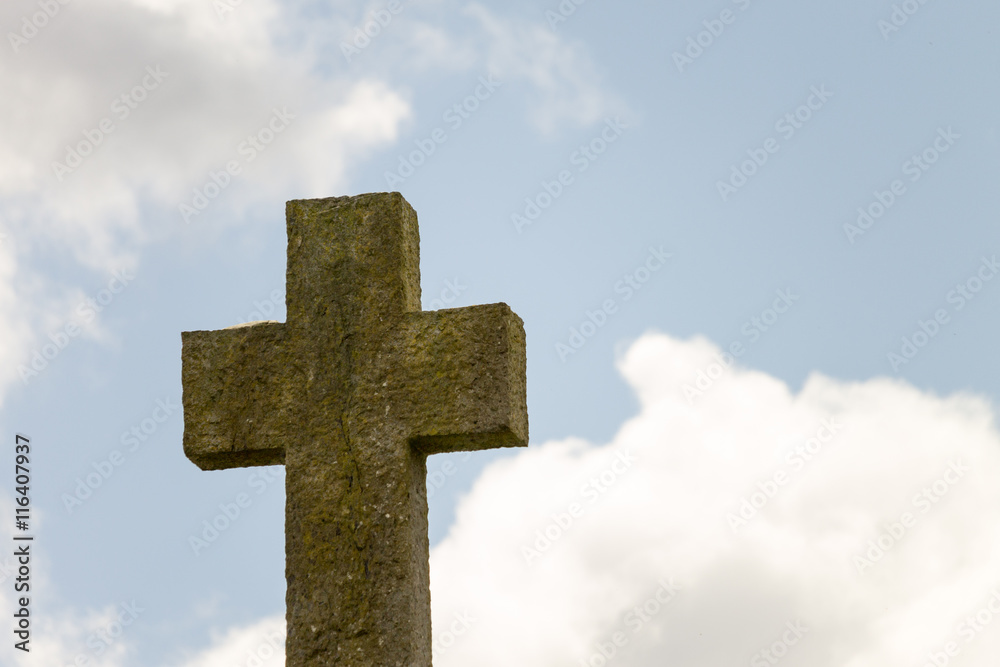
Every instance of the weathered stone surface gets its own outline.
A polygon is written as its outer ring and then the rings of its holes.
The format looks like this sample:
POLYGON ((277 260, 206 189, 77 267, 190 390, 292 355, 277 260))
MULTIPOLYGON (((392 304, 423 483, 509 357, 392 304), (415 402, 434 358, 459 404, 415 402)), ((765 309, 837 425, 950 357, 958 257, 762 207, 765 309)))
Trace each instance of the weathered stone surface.
POLYGON ((525 385, 525 340, 522 320, 503 303, 433 312, 420 311, 419 244, 416 213, 398 193, 288 202, 287 323, 267 322, 215 331, 183 333, 184 451, 202 470, 283 463, 286 467, 287 666, 428 667, 431 663, 426 482, 426 456, 431 453, 527 445, 528 433, 525 385))

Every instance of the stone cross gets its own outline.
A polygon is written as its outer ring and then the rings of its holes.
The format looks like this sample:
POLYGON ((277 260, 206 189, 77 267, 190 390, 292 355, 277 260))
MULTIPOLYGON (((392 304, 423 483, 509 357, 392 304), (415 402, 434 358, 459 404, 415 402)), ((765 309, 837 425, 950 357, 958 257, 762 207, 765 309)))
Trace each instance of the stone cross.
POLYGON ((521 319, 504 303, 426 312, 421 311, 417 214, 398 192, 287 202, 287 322, 257 322, 216 331, 183 332, 184 453, 202 470, 281 464, 286 465, 286 667, 430 667, 431 637, 426 482, 426 459, 429 454, 526 445, 528 437, 525 379, 525 336, 521 319))

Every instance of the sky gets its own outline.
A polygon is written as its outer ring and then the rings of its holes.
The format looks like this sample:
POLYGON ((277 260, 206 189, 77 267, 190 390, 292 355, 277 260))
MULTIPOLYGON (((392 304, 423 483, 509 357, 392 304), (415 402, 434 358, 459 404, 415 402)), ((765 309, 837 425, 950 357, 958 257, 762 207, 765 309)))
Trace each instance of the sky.
POLYGON ((428 310, 505 301, 526 323, 530 444, 526 449, 435 455, 428 463, 434 665, 648 667, 665 664, 835 667, 993 665, 1000 646, 1000 438, 996 421, 1000 368, 995 339, 1000 323, 1000 147, 997 134, 1000 6, 985 2, 720 0, 677 3, 552 0, 536 2, 193 0, 6 0, 0 7, 0 334, 0 540, 31 534, 30 653, 14 648, 17 565, 11 546, 0 557, 0 606, 8 619, 0 666, 269 667, 284 664, 284 478, 281 466, 202 472, 182 454, 181 332, 285 318, 285 201, 398 190, 420 216, 422 306, 428 310), (29 531, 15 528, 17 453, 30 469, 29 531))

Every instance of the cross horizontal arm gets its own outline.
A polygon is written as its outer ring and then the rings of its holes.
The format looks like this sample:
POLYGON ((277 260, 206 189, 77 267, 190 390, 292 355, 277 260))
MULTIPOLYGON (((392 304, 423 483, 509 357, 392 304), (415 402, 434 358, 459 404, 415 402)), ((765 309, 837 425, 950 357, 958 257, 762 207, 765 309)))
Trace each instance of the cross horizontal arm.
POLYGON ((411 313, 405 318, 404 357, 407 361, 405 374, 406 400, 401 402, 409 412, 405 421, 410 427, 410 438, 416 447, 427 454, 528 445, 528 431, 525 374, 526 362, 525 335, 522 320, 504 303, 445 310, 411 313))
POLYGON ((286 442, 296 422, 293 413, 298 384, 292 378, 292 365, 286 338, 286 325, 275 322, 263 322, 215 331, 182 332, 182 371, 184 424, 183 444, 185 455, 203 470, 280 464, 284 461, 286 442))

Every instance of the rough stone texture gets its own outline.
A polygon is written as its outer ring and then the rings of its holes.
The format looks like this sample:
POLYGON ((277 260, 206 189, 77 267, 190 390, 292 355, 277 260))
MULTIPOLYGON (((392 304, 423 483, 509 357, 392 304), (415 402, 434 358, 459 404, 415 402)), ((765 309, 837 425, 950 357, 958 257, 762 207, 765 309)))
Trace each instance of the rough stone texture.
POLYGON ((222 330, 183 332, 184 452, 203 470, 284 463, 286 467, 287 666, 430 667, 431 639, 425 457, 431 453, 527 445, 528 433, 525 384, 525 338, 522 320, 504 303, 432 312, 420 311, 419 244, 416 214, 399 193, 287 202, 287 323, 265 322, 222 330))

